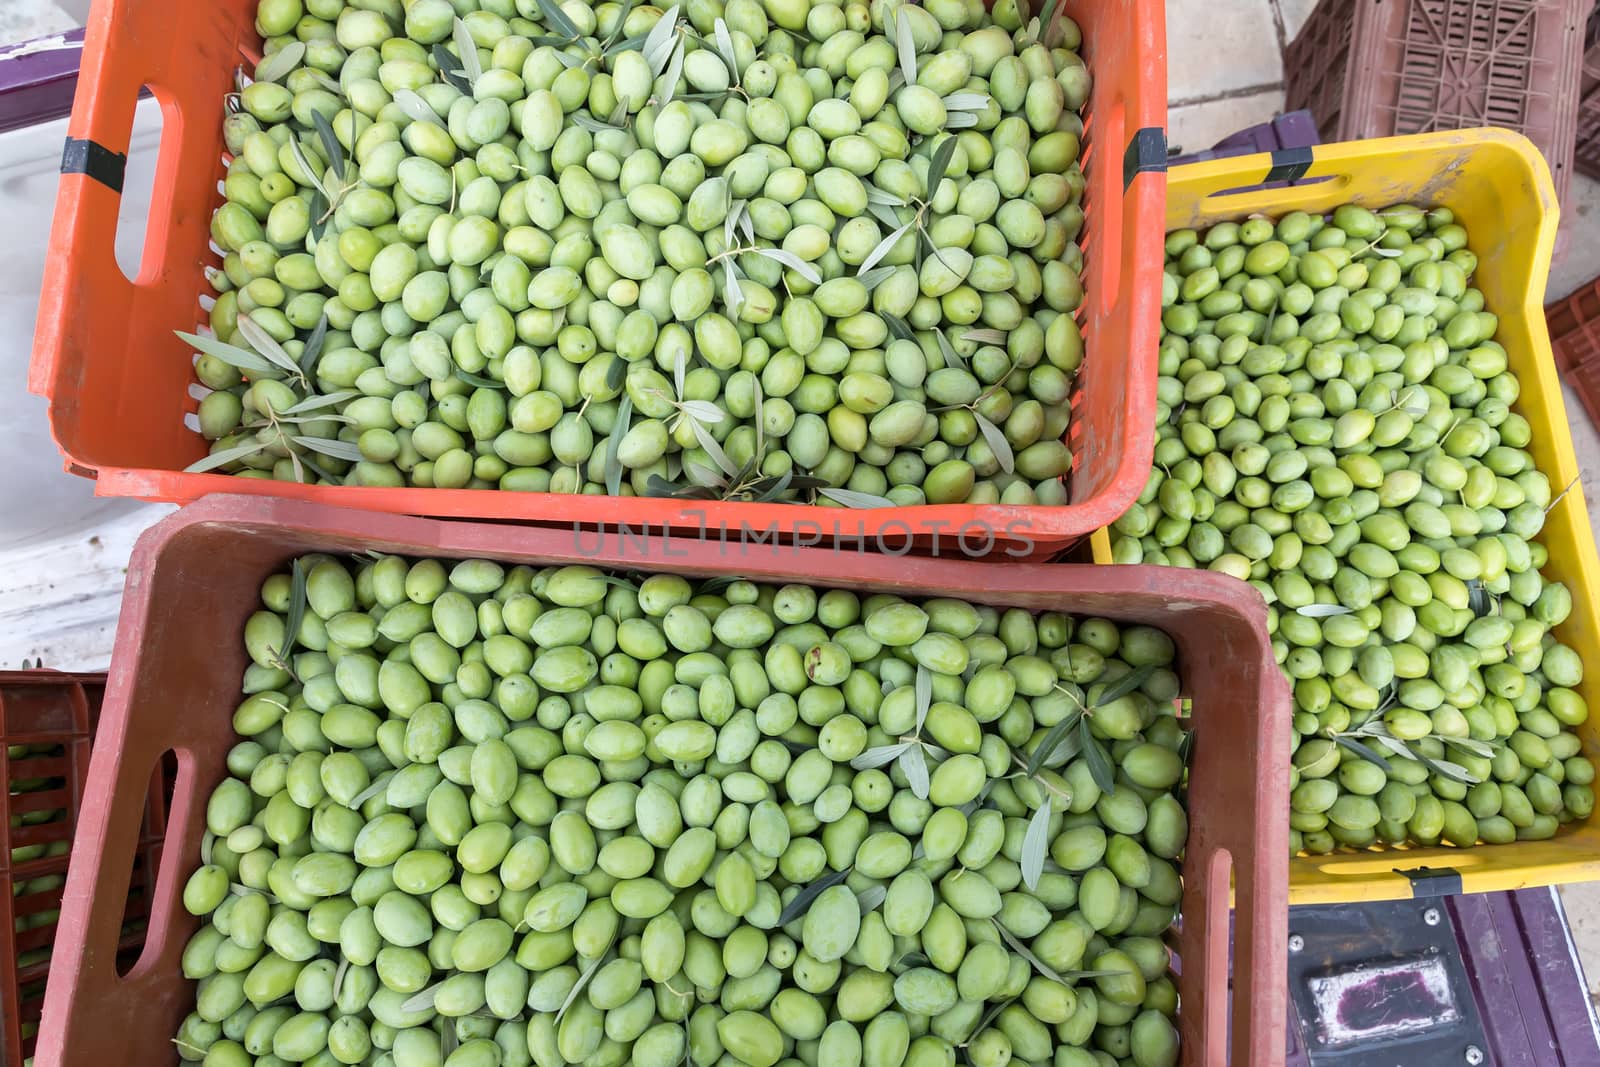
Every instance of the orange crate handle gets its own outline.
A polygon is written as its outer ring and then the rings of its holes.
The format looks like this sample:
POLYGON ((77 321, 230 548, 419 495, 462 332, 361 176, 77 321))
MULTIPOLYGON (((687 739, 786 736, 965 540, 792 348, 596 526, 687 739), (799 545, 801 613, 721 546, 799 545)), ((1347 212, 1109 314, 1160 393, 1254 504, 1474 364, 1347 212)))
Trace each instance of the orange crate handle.
POLYGON ((160 316, 168 330, 199 320, 194 262, 177 262, 173 230, 210 216, 222 168, 194 164, 218 150, 217 116, 224 95, 233 89, 233 70, 253 60, 230 42, 259 41, 245 3, 180 4, 151 0, 99 0, 91 10, 63 160, 55 219, 49 245, 28 389, 44 395, 60 371, 80 374, 95 335, 92 323, 117 323, 119 332, 160 316), (116 262, 114 251, 135 108, 143 88, 148 88, 160 105, 163 127, 139 276, 130 282, 116 262), (198 101, 216 105, 202 114, 188 115, 187 104, 198 101))

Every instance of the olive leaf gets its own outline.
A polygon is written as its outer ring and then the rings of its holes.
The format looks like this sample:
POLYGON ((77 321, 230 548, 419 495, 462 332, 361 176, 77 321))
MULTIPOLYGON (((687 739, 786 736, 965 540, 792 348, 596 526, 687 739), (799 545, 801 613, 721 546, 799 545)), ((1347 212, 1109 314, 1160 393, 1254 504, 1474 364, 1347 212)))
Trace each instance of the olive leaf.
POLYGON ((1063 985, 1070 985, 1071 981, 1079 979, 1116 976, 1129 973, 1120 969, 1055 971, 1041 961, 997 919, 990 918, 1003 941, 1016 953, 1026 959, 1035 970, 1045 978, 1063 985))
POLYGON ((340 960, 335 972, 332 988, 332 997, 337 1002, 342 989, 342 985, 351 962, 348 957, 341 956, 340 960))
POLYGON ((353 810, 359 810, 368 801, 386 791, 389 783, 396 773, 395 771, 385 771, 375 779, 363 790, 351 799, 347 807, 353 810))
POLYGON ((902 7, 897 10, 895 19, 896 31, 895 35, 901 71, 908 85, 915 84, 917 76, 917 65, 915 45, 909 13, 902 7))
POLYGON ((555 0, 538 0, 538 6, 546 22, 570 39, 576 39, 582 36, 571 20, 560 7, 555 0))
POLYGON ((724 221, 724 229, 723 240, 726 248, 734 248, 734 237, 740 214, 746 210, 747 202, 743 199, 736 199, 731 203, 724 221))
POLYGON ((690 426, 696 439, 700 446, 716 464, 731 476, 738 477, 739 469, 733 464, 714 437, 698 419, 690 419, 690 426))
POLYGON ((454 372, 454 377, 467 384, 479 388, 486 388, 499 390, 504 388, 503 383, 484 376, 477 375, 457 367, 454 372))
POLYGON ((481 62, 477 52, 477 45, 464 21, 458 17, 453 20, 453 39, 458 51, 464 75, 469 85, 475 85, 483 73, 481 62))
POLYGON ((349 462, 360 462, 364 458, 358 446, 349 442, 301 435, 296 435, 291 438, 296 444, 323 455, 349 462))
POLYGON ((975 410, 973 414, 979 430, 993 453, 1003 472, 1009 474, 1014 473, 1015 463, 1012 447, 1002 431, 988 418, 975 410))
POLYGON ((903 318, 883 311, 879 316, 885 323, 890 333, 898 339, 915 341, 915 333, 903 318))
POLYGON ((906 207, 906 201, 900 197, 883 190, 870 182, 861 182, 866 190, 868 203, 897 207, 906 207))
POLYGON ((1352 752, 1362 759, 1388 772, 1390 766, 1385 759, 1368 746, 1350 737, 1340 734, 1333 734, 1332 739, 1338 745, 1352 752))
POLYGON ((920 799, 927 800, 929 793, 929 777, 923 750, 921 744, 912 744, 899 756, 899 765, 904 773, 912 792, 920 799))
POLYGON ((600 967, 609 956, 617 936, 614 932, 606 947, 581 973, 556 1013, 553 1021, 558 1024, 564 1015, 565 1011, 569 1008, 600 967))
POLYGON ((737 84, 740 76, 737 60, 737 55, 731 35, 723 18, 719 17, 714 20, 714 35, 718 50, 728 66, 732 80, 737 84))
POLYGON ((831 872, 804 887, 784 908, 779 916, 778 925, 784 926, 804 916, 815 899, 828 889, 845 881, 850 873, 851 867, 843 870, 831 872))
POLYGON ((751 377, 753 395, 752 403, 755 443, 754 456, 759 460, 765 458, 764 423, 764 399, 759 377, 751 377))
POLYGON ((1443 736, 1438 737, 1445 744, 1459 748, 1477 757, 1486 759, 1493 758, 1498 750, 1497 743, 1477 739, 1443 736))
POLYGON ((644 35, 638 35, 614 41, 602 50, 602 55, 609 56, 628 50, 638 51, 642 49, 643 43, 646 39, 644 35))
POLYGON ((435 996, 444 983, 440 982, 429 986, 414 995, 402 1003, 401 1011, 405 1013, 413 1013, 433 1010, 435 996))
POLYGON ((952 111, 947 114, 945 125, 946 130, 953 130, 976 127, 979 120, 978 114, 968 111, 952 111))
POLYGON ((240 336, 263 357, 279 368, 287 372, 291 377, 304 381, 304 374, 299 365, 267 331, 257 323, 248 313, 237 318, 237 328, 240 336))
POLYGON ((1031 777, 1048 764, 1051 757, 1063 743, 1068 743, 1068 734, 1076 728, 1083 714, 1082 710, 1075 710, 1049 728, 1033 751, 1026 765, 1026 773, 1031 777))
POLYGON ((606 387, 613 391, 622 391, 629 369, 629 363, 623 359, 618 357, 613 359, 607 369, 606 380, 606 387))
POLYGON ((1001 1012, 1018 999, 1015 997, 992 1004, 968 1035, 967 1044, 969 1044, 991 1025, 1001 1012))
POLYGON ((962 339, 981 344, 1003 345, 1007 343, 1007 333, 996 329, 975 329, 968 331, 962 335, 962 339))
POLYGON ((311 199, 309 213, 312 219, 310 229, 314 242, 320 242, 326 234, 331 205, 324 191, 319 189, 314 191, 311 199))
POLYGON ((336 175, 342 181, 347 180, 347 162, 344 149, 327 117, 315 109, 312 113, 313 121, 322 149, 336 175))
POLYGON ((679 409, 692 420, 709 425, 719 424, 725 420, 726 416, 722 409, 712 402, 703 400, 689 400, 678 403, 679 409))
POLYGON ((775 261, 795 271, 814 285, 820 285, 822 281, 821 275, 812 264, 808 263, 792 252, 778 248, 755 248, 757 254, 775 261))
POLYGON ((641 50, 654 76, 660 77, 672 52, 672 38, 679 19, 680 5, 673 4, 658 20, 646 36, 641 50))
POLYGON ((619 457, 620 443, 628 431, 633 405, 631 395, 624 394, 619 405, 615 422, 606 444, 605 463, 605 482, 609 496, 620 496, 623 467, 619 457))
POLYGON ((431 54, 444 80, 465 96, 472 96, 472 85, 468 82, 461 60, 444 46, 442 42, 437 42, 432 45, 431 54))
POLYGON ((863 916, 873 911, 883 903, 887 895, 887 887, 880 884, 870 886, 857 895, 857 900, 860 911, 863 916))
POLYGON ((914 734, 920 735, 930 709, 932 693, 932 674, 925 665, 918 664, 915 679, 915 698, 916 716, 914 734))
POLYGON ((894 502, 884 497, 864 492, 831 487, 817 489, 820 495, 851 508, 870 508, 895 507, 894 502))
POLYGON ((951 161, 956 147, 956 138, 952 136, 943 139, 935 149, 930 159, 927 178, 926 191, 927 198, 931 200, 936 194, 951 161))
POLYGON ((945 366, 965 370, 968 366, 942 331, 934 330, 934 335, 945 361, 945 366))
POLYGON ((892 762, 913 745, 911 741, 869 748, 850 760, 850 764, 853 769, 862 770, 878 768, 892 762))
POLYGON ((966 92, 956 92, 943 97, 942 101, 949 112, 982 112, 990 106, 991 99, 987 94, 966 92))
POLYGON ((283 649, 273 650, 281 664, 287 667, 288 658, 298 638, 308 603, 307 586, 309 577, 301 558, 297 558, 292 562, 290 597, 285 619, 283 649))
POLYGON ((592 133, 611 132, 622 132, 622 127, 598 120, 589 115, 580 112, 570 116, 574 124, 592 133))
POLYGON ((1491 600, 1483 581, 1478 578, 1473 578, 1466 583, 1469 596, 1468 606, 1475 616, 1482 617, 1490 612, 1491 600))
POLYGON ((687 461, 684 465, 684 474, 696 485, 719 488, 726 488, 728 484, 728 479, 726 475, 715 469, 693 461, 687 461))
POLYGON ((1131 670, 1116 681, 1108 684, 1091 706, 1091 708, 1100 708, 1131 693, 1142 686, 1153 674, 1156 668, 1154 664, 1145 664, 1131 670))
POLYGON ((269 903, 278 904, 278 898, 272 894, 256 888, 233 882, 230 886, 230 892, 238 896, 258 895, 266 899, 269 903))
POLYGON ((1101 792, 1107 795, 1114 795, 1116 788, 1115 773, 1109 756, 1099 740, 1093 736, 1089 717, 1082 717, 1079 722, 1077 732, 1082 755, 1086 762, 1092 778, 1101 792))
POLYGON ((303 42, 294 40, 272 53, 264 57, 255 69, 254 82, 278 82, 300 66, 306 54, 307 48, 303 42))
POLYGON ((1312 618, 1323 618, 1350 614, 1352 609, 1340 605, 1316 603, 1305 605, 1295 609, 1298 614, 1312 618))
POLYGON ((1020 866, 1023 882, 1029 890, 1036 890, 1046 857, 1049 844, 1049 829, 1051 817, 1051 798, 1049 793, 1045 792, 1041 805, 1030 821, 1023 840, 1020 866))
POLYGON ((400 89, 393 94, 393 102, 412 121, 430 122, 441 127, 446 127, 446 124, 418 93, 409 89, 400 89))
POLYGON ((274 365, 257 353, 221 341, 214 337, 178 331, 174 331, 176 335, 194 349, 211 356, 239 370, 256 374, 272 373, 274 365))
POLYGON ((243 459, 262 451, 268 446, 268 442, 253 441, 249 443, 213 452, 184 468, 184 473, 204 473, 243 459))
POLYGON ((674 92, 681 74, 685 56, 686 46, 685 40, 681 36, 677 42, 666 70, 662 77, 662 90, 659 103, 663 107, 672 101, 674 92))
POLYGON ((892 266, 880 266, 864 272, 858 272, 857 280, 870 292, 894 274, 896 268, 892 266))
POLYGON ((723 264, 725 276, 724 296, 730 319, 737 319, 739 309, 745 301, 739 281, 735 266, 731 259, 724 259, 723 264))
POLYGON ((327 316, 323 314, 319 318, 318 322, 305 342, 299 361, 299 366, 304 375, 310 375, 321 353, 329 327, 327 316))
POLYGON ((895 245, 914 224, 914 222, 907 222, 892 232, 875 246, 863 261, 858 269, 858 279, 866 274, 893 249, 895 245))
MULTIPOLYGON (((866 209, 869 214, 891 230, 900 226, 902 221, 895 206, 869 200, 866 209)), ((911 224, 915 225, 917 220, 911 219, 911 224)))

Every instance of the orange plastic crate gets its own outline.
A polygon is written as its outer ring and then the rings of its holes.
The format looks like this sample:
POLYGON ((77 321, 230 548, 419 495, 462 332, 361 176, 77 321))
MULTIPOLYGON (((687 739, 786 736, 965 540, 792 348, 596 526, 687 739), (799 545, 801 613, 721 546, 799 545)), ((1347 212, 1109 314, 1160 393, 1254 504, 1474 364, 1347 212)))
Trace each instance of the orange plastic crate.
MULTIPOLYGON (((52 948, 57 934, 70 846, 81 811, 90 759, 91 737, 97 727, 106 682, 104 674, 67 674, 50 671, 0 672, 0 775, 6 787, 0 797, 0 1064, 18 1067, 33 1055, 52 948), (15 849, 33 850, 14 859, 15 849)), ((128 963, 143 945, 150 890, 165 830, 165 796, 158 778, 144 796, 130 797, 131 811, 141 820, 130 829, 131 875, 112 918, 117 935, 111 954, 128 963)))
POLYGON ((1060 9, 1079 23, 1094 84, 1085 113, 1085 302, 1077 312, 1087 348, 1067 439, 1075 454, 1066 506, 949 505, 854 510, 786 505, 405 488, 322 487, 181 472, 208 452, 204 441, 183 423, 197 408, 190 350, 172 333, 201 321, 202 269, 221 262, 210 247, 209 222, 223 172, 222 102, 240 62, 252 62, 261 44, 252 21, 257 0, 97 0, 89 21, 63 176, 44 281, 29 389, 48 398, 52 432, 70 471, 98 479, 99 494, 184 503, 213 492, 272 495, 400 513, 566 524, 632 524, 738 536, 742 526, 814 544, 855 538, 884 547, 945 545, 971 555, 992 552, 1014 558, 1051 555, 1118 517, 1142 489, 1151 455, 1165 169, 1166 66, 1164 10, 1160 0, 1066 0, 1060 9), (123 160, 140 85, 148 85, 161 105, 165 124, 141 271, 130 283, 113 257, 123 160))
POLYGON ((1263 603, 1252 589, 1222 575, 1155 568, 1018 564, 1002 568, 967 560, 909 558, 887 569, 876 556, 763 544, 735 554, 705 541, 678 539, 665 557, 616 537, 579 549, 569 532, 376 514, 296 502, 218 495, 180 511, 145 533, 134 550, 107 694, 105 732, 96 748, 47 1000, 38 1060, 39 1067, 87 1067, 168 1060, 171 1036, 193 1003, 193 987, 178 970, 183 947, 197 924, 180 902, 184 883, 198 862, 207 798, 223 775, 246 653, 239 638, 265 579, 300 554, 383 552, 415 557, 482 558, 539 566, 581 563, 604 568, 846 588, 861 593, 956 597, 982 603, 1092 615, 1162 627, 1174 639, 1195 728, 1187 800, 1190 832, 1183 865, 1184 895, 1175 948, 1181 962, 1179 1024, 1186 1067, 1271 1067, 1282 1062, 1286 1039, 1289 692, 1268 645, 1263 603), (180 770, 151 911, 149 944, 131 971, 119 978, 108 961, 137 815, 133 804, 154 765, 175 751, 180 770), (1236 902, 1230 932, 1230 886, 1236 902))

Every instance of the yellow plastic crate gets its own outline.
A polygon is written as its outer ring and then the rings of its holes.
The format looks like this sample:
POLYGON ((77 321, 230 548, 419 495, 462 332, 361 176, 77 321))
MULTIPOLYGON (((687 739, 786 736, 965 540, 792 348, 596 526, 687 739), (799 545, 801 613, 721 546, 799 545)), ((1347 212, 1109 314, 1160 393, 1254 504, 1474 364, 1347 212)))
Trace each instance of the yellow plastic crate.
MULTIPOLYGON (((1206 162, 1174 168, 1169 174, 1165 228, 1204 227, 1258 213, 1275 217, 1296 209, 1322 214, 1351 201, 1373 209, 1401 202, 1450 208, 1466 228, 1480 264, 1473 280, 1499 319, 1498 337, 1522 386, 1517 409, 1534 427, 1529 449, 1556 492, 1573 485, 1549 513, 1540 539, 1550 551, 1544 574, 1569 586, 1575 605, 1571 616, 1555 633, 1579 653, 1588 669, 1580 690, 1594 713, 1580 731, 1585 755, 1600 760, 1600 618, 1594 587, 1600 568, 1541 305, 1559 218, 1548 166, 1532 142, 1507 130, 1477 129, 1355 142, 1206 162), (1236 191, 1301 174, 1324 181, 1279 188, 1236 191)), ((1552 840, 1459 848, 1381 848, 1291 859, 1290 903, 1311 904, 1406 898, 1456 891, 1496 891, 1600 878, 1600 812, 1584 823, 1564 826, 1552 840)), ((1103 529, 1092 536, 1096 562, 1111 562, 1109 535, 1103 529)))

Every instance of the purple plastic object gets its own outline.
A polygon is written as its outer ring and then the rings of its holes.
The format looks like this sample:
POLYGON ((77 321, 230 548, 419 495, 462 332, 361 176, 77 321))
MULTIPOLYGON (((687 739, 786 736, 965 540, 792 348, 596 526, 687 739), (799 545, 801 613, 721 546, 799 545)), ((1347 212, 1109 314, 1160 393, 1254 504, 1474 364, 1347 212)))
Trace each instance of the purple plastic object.
MULTIPOLYGON (((1436 898, 1437 919, 1448 917, 1468 986, 1453 993, 1470 995, 1487 1040, 1476 1059, 1469 1052, 1463 1062, 1522 1067, 1592 1067, 1600 1062, 1600 1038, 1584 979, 1556 891, 1552 887, 1508 892, 1436 898)), ((1396 1053, 1379 1040, 1346 1051, 1338 1062, 1345 1064, 1393 1065, 1396 1053)), ((1311 1056, 1301 1035, 1302 1022, 1291 1018, 1285 1067, 1318 1067, 1323 1059, 1311 1056)), ((1416 906, 1431 907, 1428 901, 1416 901, 1416 906)))
POLYGON ((70 114, 83 46, 84 30, 77 30, 0 47, 0 132, 51 120, 70 114))
POLYGON ((1237 132, 1223 139, 1207 150, 1171 157, 1167 163, 1172 166, 1234 156, 1299 148, 1308 148, 1322 143, 1314 118, 1309 110, 1297 110, 1280 115, 1267 122, 1237 132))

